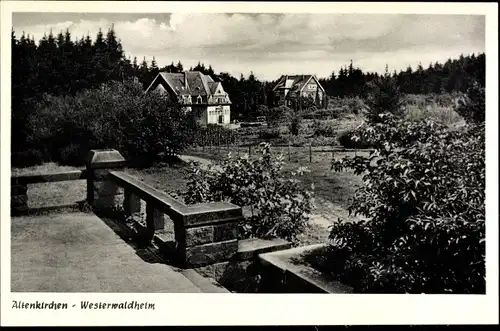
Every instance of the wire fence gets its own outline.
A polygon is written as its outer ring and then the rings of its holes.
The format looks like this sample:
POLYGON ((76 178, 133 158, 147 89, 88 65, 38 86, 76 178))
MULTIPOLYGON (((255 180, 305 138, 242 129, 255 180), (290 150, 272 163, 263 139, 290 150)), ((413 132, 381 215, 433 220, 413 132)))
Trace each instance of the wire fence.
MULTIPOLYGON (((314 146, 310 145, 300 146, 294 146, 291 144, 276 144, 270 143, 272 153, 281 153, 288 162, 306 162, 311 163, 342 158, 344 155, 364 156, 368 156, 374 149, 351 149, 340 146, 314 146)), ((246 154, 251 158, 260 156, 258 152, 260 144, 235 144, 225 143, 227 144, 207 145, 201 145, 194 146, 189 150, 190 152, 211 158, 215 158, 219 159, 228 154, 239 156, 246 154)))

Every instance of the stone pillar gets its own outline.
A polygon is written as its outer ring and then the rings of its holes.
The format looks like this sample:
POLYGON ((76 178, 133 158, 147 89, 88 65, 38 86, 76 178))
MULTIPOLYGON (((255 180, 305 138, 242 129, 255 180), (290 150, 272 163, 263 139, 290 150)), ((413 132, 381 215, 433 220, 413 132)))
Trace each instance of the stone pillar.
POLYGON ((185 267, 190 268, 210 265, 228 261, 236 255, 238 250, 238 224, 242 219, 242 212, 241 208, 233 205, 232 207, 219 211, 186 215, 183 218, 184 228, 182 232, 183 236, 182 241, 176 238, 176 242, 182 245, 183 253, 178 255, 183 258, 185 267))
POLYGON ((140 217, 141 211, 141 199, 130 191, 126 189, 124 191, 124 199, 123 206, 124 212, 127 217, 129 216, 136 217, 140 217))
POLYGON ((156 231, 157 230, 163 230, 165 227, 165 214, 156 209, 151 204, 147 204, 146 209, 146 221, 148 228, 150 228, 156 231))
POLYGON ((11 215, 15 215, 19 214, 28 210, 28 197, 27 193, 28 189, 27 184, 21 184, 11 183, 11 215))
POLYGON ((113 169, 123 168, 126 164, 124 157, 117 151, 112 149, 108 149, 104 150, 91 150, 87 159, 87 200, 90 205, 98 210, 107 212, 114 211, 122 206, 124 198, 123 193, 123 189, 118 186, 114 182, 107 179, 107 174, 113 169))
POLYGON ((154 208, 154 206, 150 203, 146 203, 146 224, 145 239, 147 243, 150 243, 153 239, 155 231, 161 230, 165 228, 165 215, 161 212, 154 208))

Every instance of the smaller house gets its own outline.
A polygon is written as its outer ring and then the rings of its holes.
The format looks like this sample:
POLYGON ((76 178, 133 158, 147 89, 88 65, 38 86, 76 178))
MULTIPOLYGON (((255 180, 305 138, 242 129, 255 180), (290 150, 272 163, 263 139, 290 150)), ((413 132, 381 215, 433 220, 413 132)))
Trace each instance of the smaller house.
POLYGON ((312 104, 319 108, 326 108, 326 94, 325 90, 321 85, 318 79, 315 75, 282 75, 273 89, 274 97, 274 105, 277 106, 284 105, 294 109, 301 109, 312 104))
POLYGON ((186 71, 182 73, 171 73, 161 72, 154 78, 152 82, 146 90, 146 93, 150 91, 157 90, 167 97, 177 101, 186 106, 187 110, 195 112, 198 117, 198 121, 201 125, 214 124, 230 124, 230 108, 231 102, 228 95, 224 90, 220 82, 216 82, 209 76, 197 71, 186 71))

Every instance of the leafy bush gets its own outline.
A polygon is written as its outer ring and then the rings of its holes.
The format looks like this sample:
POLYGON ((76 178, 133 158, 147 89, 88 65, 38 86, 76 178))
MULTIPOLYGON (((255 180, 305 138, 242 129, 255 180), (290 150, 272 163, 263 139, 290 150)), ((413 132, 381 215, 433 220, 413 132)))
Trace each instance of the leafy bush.
POLYGON ((278 128, 272 127, 274 128, 267 128, 263 130, 259 131, 258 138, 261 139, 266 140, 277 139, 281 137, 281 133, 279 128, 278 128))
POLYGON ((365 128, 365 126, 361 126, 354 129, 344 131, 340 133, 338 137, 338 141, 341 146, 345 148, 359 149, 363 149, 372 148, 371 143, 363 139, 363 135, 361 134, 365 128))
POLYGON ((336 128, 331 124, 333 123, 322 121, 314 121, 313 124, 314 136, 332 137, 336 137, 337 136, 337 132, 336 128))
POLYGON ((63 165, 75 166, 79 166, 85 164, 86 157, 89 151, 82 150, 81 145, 71 143, 61 149, 59 153, 59 157, 56 161, 63 165))
POLYGON ((302 135, 295 136, 291 135, 287 137, 287 139, 286 144, 290 144, 290 146, 297 146, 295 147, 302 146, 308 146, 310 143, 310 139, 307 138, 302 135))
POLYGON ((250 160, 247 155, 233 159, 230 154, 221 164, 213 165, 203 168, 192 162, 188 175, 187 190, 185 194, 185 201, 189 204, 214 201, 227 201, 248 209, 251 215, 247 217, 241 227, 243 236, 264 238, 277 237, 292 241, 305 229, 312 207, 311 192, 302 189, 296 177, 301 175, 307 169, 301 168, 294 172, 288 173, 283 173, 283 155, 273 156, 269 144, 261 144, 260 157, 256 160, 250 160))
POLYGON ((295 136, 299 135, 299 132, 301 128, 302 117, 298 112, 294 112, 290 115, 289 124, 289 130, 291 134, 295 136))
POLYGON ((52 159, 57 161, 70 160, 59 153, 64 152, 66 156, 86 155, 91 148, 115 148, 130 160, 146 164, 182 150, 191 142, 196 125, 193 114, 185 111, 179 104, 168 101, 161 93, 153 92, 145 95, 141 84, 131 80, 124 83, 113 81, 103 85, 98 89, 89 89, 78 93, 74 96, 65 96, 55 97, 47 95, 29 119, 30 141, 47 146, 52 159))
POLYGON ((12 167, 28 167, 41 164, 45 161, 45 157, 43 152, 37 149, 27 149, 29 150, 18 152, 12 152, 11 157, 11 163, 12 167))
POLYGON ((262 127, 263 125, 263 123, 261 122, 241 122, 240 125, 241 128, 247 128, 258 127, 262 127))
POLYGON ((303 116, 304 119, 328 120, 330 119, 339 118, 341 113, 341 111, 337 111, 337 109, 317 109, 319 110, 305 112, 303 116))
POLYGON ((345 105, 344 109, 346 109, 348 113, 357 114, 355 115, 359 114, 364 111, 366 107, 365 103, 361 98, 357 97, 352 97, 354 98, 345 98, 345 105))
POLYGON ((475 84, 469 89, 467 97, 458 103, 457 111, 466 119, 467 125, 461 128, 452 130, 442 123, 427 119, 410 121, 398 118, 390 113, 372 114, 371 123, 354 134, 353 139, 365 141, 377 149, 368 158, 354 157, 332 162, 332 168, 338 171, 348 168, 363 176, 364 186, 358 189, 349 211, 367 217, 365 221, 346 223, 339 220, 332 226, 328 254, 316 260, 324 271, 333 273, 343 281, 352 285, 359 292, 398 293, 484 293, 485 289, 485 211, 484 207, 485 191, 485 167, 484 90, 475 84))
POLYGON ((233 130, 223 126, 215 124, 209 124, 204 127, 199 127, 194 134, 194 141, 197 145, 202 146, 207 146, 209 145, 216 146, 220 144, 222 145, 231 144, 235 143, 236 137, 233 130))
POLYGON ((266 120, 269 127, 275 127, 284 122, 287 122, 288 117, 291 112, 291 109, 285 106, 278 106, 280 107, 276 107, 269 109, 267 114, 266 115, 266 120))
POLYGON ((458 99, 456 111, 459 114, 469 122, 478 123, 484 123, 485 119, 485 113, 484 109, 485 105, 485 88, 481 86, 475 81, 469 89, 468 87, 467 94, 458 99))
POLYGON ((345 281, 353 285, 358 292, 413 293, 484 293, 485 289, 485 242, 485 214, 484 203, 485 193, 484 124, 477 121, 481 116, 471 116, 469 125, 459 130, 450 130, 445 125, 427 120, 411 122, 396 118, 390 114, 379 116, 379 122, 368 127, 358 134, 376 148, 369 158, 355 157, 333 162, 332 167, 338 171, 348 168, 363 176, 365 185, 357 190, 349 212, 365 216, 369 220, 353 223, 335 222, 330 233, 331 244, 328 270, 340 276, 345 281))

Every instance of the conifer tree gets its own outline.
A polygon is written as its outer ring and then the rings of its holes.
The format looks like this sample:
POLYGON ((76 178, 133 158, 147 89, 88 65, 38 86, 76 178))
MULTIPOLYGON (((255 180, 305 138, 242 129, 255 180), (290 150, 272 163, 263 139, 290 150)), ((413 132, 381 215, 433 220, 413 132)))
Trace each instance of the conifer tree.
POLYGON ((149 75, 149 71, 148 64, 145 57, 144 57, 139 68, 138 76, 139 80, 144 87, 145 88, 151 83, 149 80, 150 76, 149 75))
POLYGON ((151 65, 149 69, 149 81, 151 82, 158 74, 160 70, 159 69, 157 65, 157 63, 155 57, 153 56, 151 63, 151 65))
POLYGON ((181 62, 182 61, 178 61, 177 66, 176 64, 176 69, 178 73, 180 73, 184 71, 183 66, 181 62))
POLYGON ((380 115, 384 113, 390 113, 397 116, 402 115, 403 108, 402 107, 404 104, 402 100, 402 96, 397 85, 395 83, 395 79, 389 74, 388 67, 386 64, 386 69, 384 75, 377 80, 371 87, 371 92, 366 101, 366 106, 368 107, 367 120, 372 123, 377 123, 381 121, 380 115))

